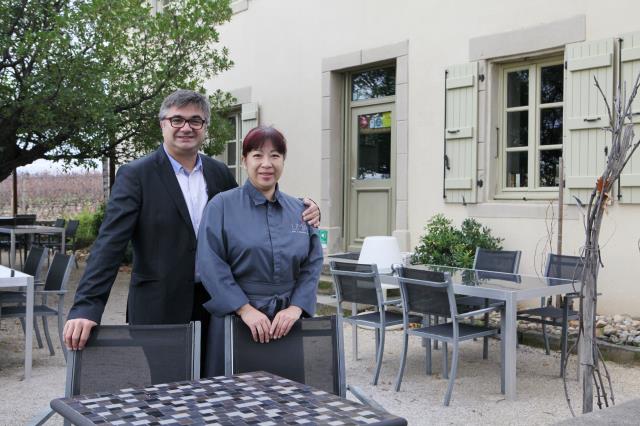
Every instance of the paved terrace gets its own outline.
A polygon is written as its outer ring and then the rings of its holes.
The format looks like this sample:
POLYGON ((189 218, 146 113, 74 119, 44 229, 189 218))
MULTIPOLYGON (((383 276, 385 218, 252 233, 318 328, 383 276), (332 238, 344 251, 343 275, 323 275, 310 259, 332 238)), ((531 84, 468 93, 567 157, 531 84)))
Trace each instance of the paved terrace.
MULTIPOLYGON (((407 366, 401 392, 397 393, 392 388, 399 365, 401 331, 388 331, 380 384, 376 388, 370 385, 374 364, 373 331, 359 330, 360 359, 354 363, 351 354, 351 329, 345 325, 345 343, 348 382, 360 387, 390 412, 407 418, 410 425, 441 424, 502 424, 506 425, 553 424, 571 417, 564 398, 562 380, 556 377, 559 361, 557 354, 546 356, 542 350, 521 345, 518 351, 518 401, 508 403, 500 393, 499 368, 499 342, 492 340, 488 360, 482 360, 482 341, 461 344, 459 369, 450 407, 442 407, 442 401, 447 383, 440 375, 441 351, 434 351, 434 375, 429 377, 424 374, 424 352, 418 339, 411 339, 407 366)), ((34 348, 33 377, 29 382, 20 381, 23 371, 23 335, 18 321, 6 320, 0 322, 0 425, 22 425, 47 406, 50 400, 63 395, 65 375, 64 360, 58 346, 54 357, 48 356, 48 350, 34 348)), ((609 363, 617 401, 621 403, 640 396, 640 369, 609 363)), ((121 272, 113 289, 103 320, 104 324, 123 324, 129 273, 121 272)), ((73 270, 70 287, 72 295, 84 267, 82 262, 79 270, 73 270)), ((575 402, 581 400, 577 383, 574 379, 568 382, 575 402)), ((61 418, 56 416, 48 424, 62 424, 61 418)), ((574 364, 569 366, 568 372, 575 372, 576 368, 574 364)), ((71 301, 70 296, 67 301, 67 310, 71 301)), ((56 332, 53 325, 51 320, 52 332, 56 332)), ((60 345, 56 337, 54 344, 60 345)))

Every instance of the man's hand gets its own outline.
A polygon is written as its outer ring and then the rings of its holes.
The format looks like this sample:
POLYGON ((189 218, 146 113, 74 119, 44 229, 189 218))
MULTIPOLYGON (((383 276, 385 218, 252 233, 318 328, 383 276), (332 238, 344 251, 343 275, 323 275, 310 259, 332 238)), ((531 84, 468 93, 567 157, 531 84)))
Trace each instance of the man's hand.
POLYGON ((280 311, 275 316, 271 325, 270 332, 271 338, 278 339, 288 334, 291 329, 293 325, 300 317, 302 313, 302 309, 296 306, 292 305, 287 308, 280 311))
POLYGON ((317 204, 312 200, 308 198, 304 198, 303 201, 304 205, 308 207, 303 211, 303 220, 313 227, 318 228, 320 224, 320 210, 317 204))
POLYGON ((97 325, 96 321, 80 318, 68 320, 65 325, 63 331, 63 339, 68 350, 83 350, 91 333, 91 329, 97 325))
POLYGON ((268 343, 270 335, 269 332, 271 324, 267 316, 249 304, 246 304, 239 308, 236 312, 251 331, 254 341, 262 343, 268 343))

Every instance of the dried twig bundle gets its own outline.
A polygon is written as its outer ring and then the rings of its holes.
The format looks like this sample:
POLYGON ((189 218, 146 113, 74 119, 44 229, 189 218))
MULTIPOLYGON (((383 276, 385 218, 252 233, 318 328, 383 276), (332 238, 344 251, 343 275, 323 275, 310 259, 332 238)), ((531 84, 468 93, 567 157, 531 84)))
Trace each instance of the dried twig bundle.
MULTIPOLYGON (((595 184, 586 210, 585 223, 586 241, 583 249, 584 265, 581 275, 582 287, 580 293, 580 321, 578 338, 572 349, 579 345, 583 396, 583 413, 593 411, 594 391, 595 386, 597 406, 603 408, 615 403, 615 399, 609 374, 595 338, 595 325, 597 302, 597 281, 599 269, 603 266, 599 243, 600 229, 607 206, 610 202, 610 195, 613 185, 640 144, 640 140, 634 143, 633 114, 632 105, 640 87, 640 75, 639 73, 628 97, 619 84, 612 109, 609 105, 598 81, 594 78, 596 86, 603 97, 606 105, 610 124, 605 130, 611 133, 611 144, 606 152, 607 160, 605 169, 595 184)), ((564 378, 565 393, 570 410, 575 415, 567 389, 565 376, 564 378)))

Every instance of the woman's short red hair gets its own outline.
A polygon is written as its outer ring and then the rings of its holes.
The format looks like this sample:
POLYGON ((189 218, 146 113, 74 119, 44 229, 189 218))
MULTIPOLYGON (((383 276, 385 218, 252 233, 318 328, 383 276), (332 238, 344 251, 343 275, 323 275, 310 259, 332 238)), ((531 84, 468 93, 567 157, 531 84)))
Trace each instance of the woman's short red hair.
POLYGON ((242 149, 242 156, 246 157, 251 151, 259 149, 263 146, 266 141, 270 140, 276 151, 286 157, 287 146, 286 148, 286 141, 282 133, 273 127, 269 126, 259 126, 250 130, 243 140, 242 149))

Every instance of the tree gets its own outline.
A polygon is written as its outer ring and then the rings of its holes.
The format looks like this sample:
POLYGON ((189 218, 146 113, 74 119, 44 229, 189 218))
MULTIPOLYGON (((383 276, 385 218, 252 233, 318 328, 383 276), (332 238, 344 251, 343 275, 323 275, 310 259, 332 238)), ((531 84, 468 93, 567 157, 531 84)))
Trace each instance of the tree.
MULTIPOLYGON (((38 159, 64 160, 69 164, 87 164, 89 159, 116 155, 121 158, 135 157, 157 146, 160 138, 157 114, 162 99, 176 88, 187 88, 204 92, 204 82, 232 65, 227 49, 219 45, 219 32, 215 28, 230 19, 229 0, 175 0, 167 4, 161 13, 155 13, 148 0, 0 0, 0 162, 0 181, 4 180, 15 168, 29 164, 38 159)), ((205 151, 212 155, 221 151, 229 126, 220 113, 213 115, 205 151)), ((215 112, 229 104, 230 95, 217 91, 210 96, 215 112)))

